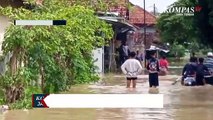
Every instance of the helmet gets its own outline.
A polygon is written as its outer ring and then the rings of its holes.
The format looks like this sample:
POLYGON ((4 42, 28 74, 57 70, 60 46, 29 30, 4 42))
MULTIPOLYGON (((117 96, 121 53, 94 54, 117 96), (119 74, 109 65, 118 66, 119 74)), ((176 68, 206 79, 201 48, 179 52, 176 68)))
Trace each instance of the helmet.
POLYGON ((213 56, 213 53, 212 52, 208 52, 207 55, 208 56, 213 56))

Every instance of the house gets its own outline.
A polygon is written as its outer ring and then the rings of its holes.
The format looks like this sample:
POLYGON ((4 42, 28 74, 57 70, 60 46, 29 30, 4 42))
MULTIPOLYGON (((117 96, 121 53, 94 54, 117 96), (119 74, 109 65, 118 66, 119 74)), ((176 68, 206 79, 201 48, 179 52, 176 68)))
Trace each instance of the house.
MULTIPOLYGON (((113 6, 110 6, 107 12, 96 11, 97 15, 99 18, 100 19, 105 20, 107 23, 112 24, 113 29, 115 33, 114 37, 110 42, 110 46, 105 46, 104 49, 104 59, 105 63, 104 66, 105 70, 110 70, 110 71, 114 69, 113 67, 116 66, 116 62, 115 60, 116 54, 115 56, 116 51, 116 47, 117 49, 120 45, 122 41, 127 41, 127 39, 130 33, 135 32, 140 28, 132 24, 128 21, 129 15, 128 7, 126 6, 128 2, 128 0, 121 0, 121 1, 113 6)), ((1 24, 0 29, 0 38, 1 44, 3 41, 4 34, 5 32, 5 28, 9 26, 9 19, 5 16, 0 16, 0 20, 1 24)), ((22 0, 18 0, 11 2, 5 1, 3 2, 1 1, 0 5, 4 7, 8 5, 12 5, 13 7, 17 7, 24 6, 24 5, 22 0)), ((42 4, 42 1, 44 0, 37 0, 37 4, 42 4)))
POLYGON ((157 31, 155 26, 157 21, 156 18, 157 20, 156 16, 151 13, 150 13, 146 11, 145 12, 145 22, 144 19, 144 9, 138 6, 133 6, 130 11, 129 15, 129 19, 130 23, 131 23, 139 27, 140 27, 141 38, 143 38, 143 39, 139 39, 141 40, 146 44, 146 48, 149 48, 154 41, 159 40, 158 31, 157 31), (144 27, 146 27, 146 41, 144 41, 144 33, 145 33, 144 31, 144 27))
MULTIPOLYGON (((134 40, 129 40, 132 38, 133 34, 131 33, 135 32, 136 34, 139 29, 140 28, 136 26, 128 21, 129 17, 129 7, 128 9, 129 0, 118 0, 120 1, 114 4, 110 4, 108 9, 106 13, 101 15, 101 14, 98 15, 100 19, 104 20, 108 23, 113 25, 112 26, 114 31, 114 38, 111 40, 110 41, 109 46, 104 46, 104 67, 105 71, 116 71, 121 68, 120 67, 119 55, 117 51, 115 50, 118 49, 120 47, 122 42, 132 41, 134 40)), ((134 46, 129 44, 131 51, 135 51, 134 46)), ((100 13, 100 11, 96 11, 98 12, 100 13)), ((108 2, 107 0, 106 2, 108 2)))
POLYGON ((127 21, 124 17, 119 17, 119 15, 117 14, 115 15, 114 13, 116 12, 112 12, 113 15, 109 15, 110 12, 108 12, 108 15, 102 16, 99 13, 99 19, 104 20, 108 23, 113 25, 112 26, 114 31, 114 36, 110 41, 109 46, 104 46, 103 50, 104 52, 104 67, 105 71, 114 71, 118 70, 115 68, 120 68, 120 63, 116 59, 118 55, 116 52, 116 49, 120 46, 123 41, 127 41, 127 38, 129 31, 137 31, 140 29, 136 26, 135 26, 127 21))
MULTIPOLYGON (((130 23, 131 23, 139 27, 140 27, 140 31, 139 43, 141 43, 142 42, 145 47, 142 48, 146 48, 141 51, 143 51, 148 50, 154 46, 159 49, 157 51, 157 54, 160 51, 169 51, 168 45, 165 44, 161 42, 160 37, 159 30, 157 30, 155 26, 157 22, 157 16, 152 13, 145 10, 145 22, 144 19, 144 9, 138 6, 133 6, 130 11, 129 14, 129 19, 130 23), (144 35, 146 35, 146 39, 143 38, 145 38, 144 35), (145 27, 145 31, 144 29, 145 27)), ((146 52, 147 54, 146 58, 149 58, 148 52, 146 52)), ((168 52, 163 52, 166 53, 168 52)))
MULTIPOLYGON (((156 16, 151 13, 147 11, 145 11, 145 23, 144 20, 144 9, 136 5, 131 4, 128 0, 121 0, 115 5, 110 7, 108 10, 109 13, 113 13, 115 17, 119 17, 124 20, 126 24, 127 22, 129 27, 130 26, 136 29, 128 29, 131 28, 124 25, 120 25, 119 27, 118 23, 112 22, 113 21, 109 22, 111 20, 107 20, 111 25, 112 23, 115 32, 115 36, 113 40, 111 41, 110 46, 111 47, 105 47, 105 58, 104 56, 105 64, 105 68, 109 68, 110 71, 112 71, 112 67, 116 66, 116 64, 118 69, 120 66, 118 62, 115 63, 115 59, 118 55, 115 50, 117 48, 122 44, 120 43, 125 41, 128 45, 130 49, 130 51, 139 51, 139 53, 143 53, 144 54, 145 49, 147 49, 152 45, 154 45, 160 41, 159 38, 159 33, 156 29, 155 27, 157 20, 156 16), (146 34, 146 40, 144 40, 145 36, 144 38, 145 32, 146 34), (144 30, 144 26, 146 29, 146 33, 144 30)), ((119 24, 123 24, 121 20, 119 24)))
MULTIPOLYGON (((157 20, 156 16, 151 13, 147 11, 145 11, 145 22, 144 19, 144 9, 136 5, 131 4, 128 0, 121 0, 123 4, 117 5, 115 8, 117 9, 109 9, 114 11, 111 12, 117 12, 119 16, 120 16, 126 19, 128 22, 130 24, 136 28, 138 29, 136 30, 128 30, 122 33, 115 34, 117 35, 116 40, 121 41, 126 41, 130 49, 130 51, 139 51, 139 54, 144 54, 145 50, 146 49, 150 48, 151 45, 154 45, 160 41, 159 33, 155 26, 157 21, 157 20), (127 7, 127 4, 131 5, 127 7), (146 40, 145 38, 144 34, 145 36, 146 34, 146 40), (143 29, 146 28, 146 31, 143 29)), ((115 46, 116 47, 118 47, 120 44, 118 41, 115 46)))

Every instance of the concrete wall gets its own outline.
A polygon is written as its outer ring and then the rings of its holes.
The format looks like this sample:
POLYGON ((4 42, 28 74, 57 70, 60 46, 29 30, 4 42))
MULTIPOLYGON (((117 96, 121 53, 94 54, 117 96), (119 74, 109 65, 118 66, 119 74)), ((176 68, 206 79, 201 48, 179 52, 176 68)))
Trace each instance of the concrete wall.
MULTIPOLYGON (((4 55, 3 54, 2 47, 2 43, 4 40, 4 34, 6 29, 9 25, 9 19, 7 17, 0 15, 0 56, 4 55)), ((4 74, 5 73, 7 69, 6 68, 6 63, 9 61, 12 54, 8 53, 0 62, 0 74, 4 74)))
POLYGON ((3 52, 2 51, 2 43, 4 39, 4 34, 6 29, 9 25, 9 19, 7 17, 0 15, 0 54, 1 56, 3 52))
POLYGON ((94 64, 96 67, 97 67, 95 71, 97 71, 95 72, 101 75, 103 72, 104 74, 104 48, 98 48, 92 51, 93 54, 94 64))
MULTIPOLYGON (((0 55, 2 55, 2 44, 3 40, 6 27, 10 26, 9 25, 9 19, 6 17, 0 14, 0 55)), ((4 7, 11 6, 14 8, 18 8, 24 5, 22 0, 0 0, 0 6, 4 7)))

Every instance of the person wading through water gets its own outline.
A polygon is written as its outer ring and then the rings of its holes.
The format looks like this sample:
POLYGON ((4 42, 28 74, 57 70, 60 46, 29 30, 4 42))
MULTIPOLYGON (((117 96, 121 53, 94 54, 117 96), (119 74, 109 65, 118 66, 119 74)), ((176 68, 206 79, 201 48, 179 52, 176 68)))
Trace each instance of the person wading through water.
POLYGON ((191 57, 189 63, 186 64, 183 69, 182 74, 182 79, 181 84, 187 86, 195 86, 196 84, 196 78, 197 64, 197 58, 195 57, 191 57))
POLYGON ((168 71, 169 62, 167 60, 165 56, 162 56, 162 57, 159 62, 160 66, 160 75, 167 75, 168 71))
POLYGON ((136 83, 137 77, 142 71, 142 67, 139 61, 135 59, 136 53, 134 52, 130 52, 129 56, 129 60, 128 58, 122 65, 121 68, 122 72, 126 75, 127 83, 127 88, 130 88, 131 83, 133 84, 132 87, 135 88, 136 88, 136 83))
POLYGON ((149 84, 150 88, 156 88, 160 85, 159 84, 158 74, 160 70, 159 67, 159 63, 157 59, 156 58, 156 53, 157 52, 153 51, 151 53, 151 58, 148 60, 147 69, 149 72, 149 84))
POLYGON ((212 52, 208 52, 207 54, 207 58, 204 59, 204 63, 203 64, 208 68, 209 72, 206 76, 205 74, 206 85, 207 84, 213 85, 213 53, 212 52))
POLYGON ((127 46, 126 42, 122 42, 124 43, 120 46, 119 51, 119 53, 121 65, 127 60, 130 52, 128 45, 127 46))
POLYGON ((204 58, 199 58, 199 64, 197 65, 196 78, 196 85, 199 85, 197 86, 201 85, 205 85, 206 84, 205 77, 204 79, 205 74, 208 74, 209 72, 208 68, 206 68, 208 67, 203 64, 204 60, 204 58))

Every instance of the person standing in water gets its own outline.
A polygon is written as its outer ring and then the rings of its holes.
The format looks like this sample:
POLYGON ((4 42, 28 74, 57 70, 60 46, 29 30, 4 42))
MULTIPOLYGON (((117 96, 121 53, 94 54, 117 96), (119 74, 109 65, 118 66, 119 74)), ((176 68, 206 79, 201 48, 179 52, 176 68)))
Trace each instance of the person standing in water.
POLYGON ((196 84, 196 79, 197 65, 197 58, 195 57, 191 57, 189 63, 187 63, 184 67, 182 71, 182 77, 181 84, 187 86, 195 86, 196 84))
POLYGON ((128 58, 130 51, 128 45, 127 46, 126 42, 123 42, 119 49, 120 49, 119 51, 120 57, 120 61, 122 65, 128 58))
POLYGON ((122 72, 126 75, 127 83, 127 88, 130 88, 132 82, 132 87, 135 88, 136 88, 136 83, 137 77, 142 71, 142 67, 139 61, 135 59, 136 53, 134 52, 130 52, 129 56, 129 60, 128 58, 122 65, 121 68, 122 72))
POLYGON ((160 71, 161 75, 166 75, 168 73, 168 69, 169 63, 166 58, 167 57, 163 56, 162 57, 159 62, 160 67, 160 71))
POLYGON ((196 78, 196 85, 205 85, 206 84, 204 76, 205 76, 205 74, 209 72, 207 67, 203 64, 204 60, 204 58, 199 58, 199 64, 197 65, 196 78))
POLYGON ((149 84, 150 88, 156 88, 160 85, 159 84, 158 74, 160 70, 159 67, 159 63, 157 59, 156 58, 156 53, 157 52, 153 51, 151 53, 151 58, 148 60, 147 69, 149 72, 149 84))
POLYGON ((143 54, 138 51, 140 50, 137 50, 136 53, 136 58, 142 65, 143 58, 143 54))
POLYGON ((209 74, 205 77, 206 83, 207 84, 213 85, 213 53, 212 52, 208 52, 207 56, 208 57, 204 59, 204 63, 203 64, 208 68, 209 72, 209 74))

